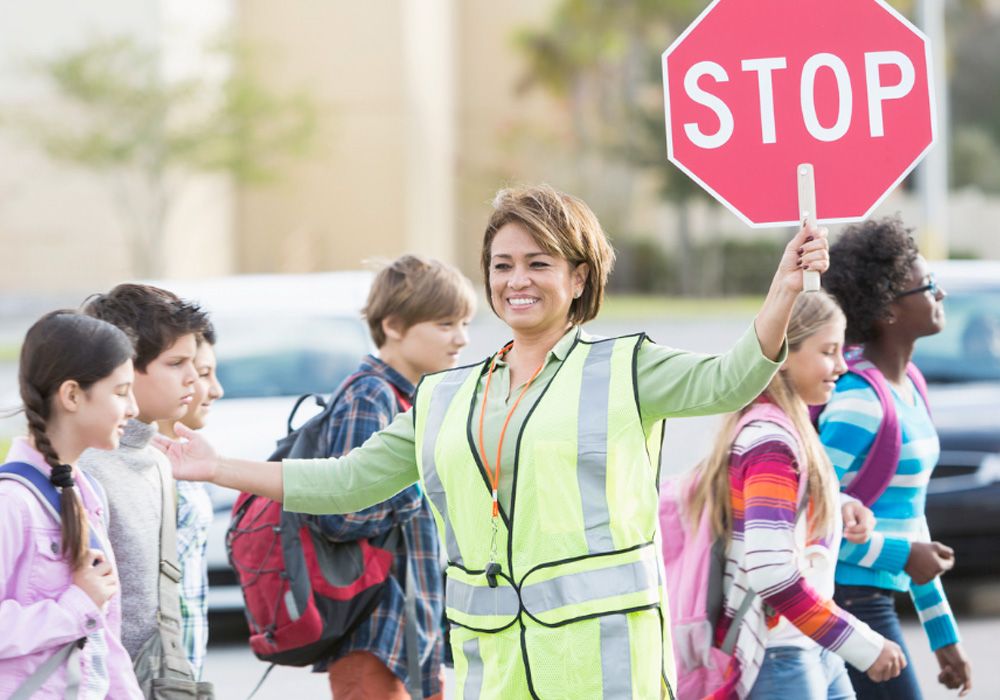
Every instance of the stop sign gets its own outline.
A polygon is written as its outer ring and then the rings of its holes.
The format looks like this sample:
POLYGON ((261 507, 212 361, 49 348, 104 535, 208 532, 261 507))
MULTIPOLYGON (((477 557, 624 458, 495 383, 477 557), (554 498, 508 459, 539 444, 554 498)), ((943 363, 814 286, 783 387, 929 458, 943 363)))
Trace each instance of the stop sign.
POLYGON ((753 227, 798 224, 796 165, 812 163, 815 175, 817 219, 830 222, 864 219, 919 161, 934 141, 935 122, 929 72, 929 47, 925 36, 882 0, 715 0, 662 55, 669 159, 753 227))

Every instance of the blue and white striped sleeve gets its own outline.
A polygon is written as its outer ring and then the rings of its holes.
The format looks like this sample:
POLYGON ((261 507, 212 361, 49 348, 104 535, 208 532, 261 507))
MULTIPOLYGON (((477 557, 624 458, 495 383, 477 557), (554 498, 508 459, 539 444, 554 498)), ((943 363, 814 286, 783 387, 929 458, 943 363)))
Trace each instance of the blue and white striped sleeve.
POLYGON ((919 585, 911 582, 910 593, 916 610, 927 635, 931 648, 935 651, 942 647, 958 643, 960 639, 956 621, 944 592, 939 576, 926 584, 919 585))
MULTIPOLYGON (((842 489, 849 485, 860 469, 873 442, 882 418, 882 409, 875 391, 861 378, 848 374, 839 380, 834 394, 819 420, 820 438, 834 467, 842 489)), ((888 536, 876 530, 865 544, 856 544, 843 539, 838 560, 866 568, 877 569, 896 574, 902 572, 909 557, 910 543, 907 538, 888 536)))

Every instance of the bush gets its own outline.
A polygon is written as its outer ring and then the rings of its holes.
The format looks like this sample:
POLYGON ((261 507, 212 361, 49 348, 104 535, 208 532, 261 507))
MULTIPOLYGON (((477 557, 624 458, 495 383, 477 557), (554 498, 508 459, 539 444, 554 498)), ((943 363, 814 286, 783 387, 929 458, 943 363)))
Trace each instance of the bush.
MULTIPOLYGON (((697 245, 689 264, 694 270, 694 288, 687 290, 688 295, 711 296, 729 296, 766 293, 784 246, 783 242, 761 238, 751 239, 725 239, 697 245)), ((615 270, 609 282, 609 291, 623 293, 682 295, 679 271, 680 260, 676 251, 667 251, 657 242, 649 238, 615 240, 617 259, 615 270)))

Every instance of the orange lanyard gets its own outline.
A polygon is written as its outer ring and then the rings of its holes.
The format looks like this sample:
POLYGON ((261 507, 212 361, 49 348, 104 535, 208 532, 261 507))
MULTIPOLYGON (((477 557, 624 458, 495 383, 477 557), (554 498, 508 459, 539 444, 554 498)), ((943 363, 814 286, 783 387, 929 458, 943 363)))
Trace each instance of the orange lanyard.
POLYGON ((535 379, 541 372, 545 364, 544 360, 534 372, 521 391, 516 401, 509 411, 503 424, 497 447, 497 453, 494 470, 491 471, 486 455, 484 437, 484 421, 492 376, 497 360, 508 353, 513 346, 513 342, 506 344, 494 357, 489 368, 484 389, 478 429, 478 433, 481 459, 489 480, 492 491, 492 517, 495 521, 499 514, 498 497, 498 490, 501 466, 502 449, 506 431, 516 409, 535 379))

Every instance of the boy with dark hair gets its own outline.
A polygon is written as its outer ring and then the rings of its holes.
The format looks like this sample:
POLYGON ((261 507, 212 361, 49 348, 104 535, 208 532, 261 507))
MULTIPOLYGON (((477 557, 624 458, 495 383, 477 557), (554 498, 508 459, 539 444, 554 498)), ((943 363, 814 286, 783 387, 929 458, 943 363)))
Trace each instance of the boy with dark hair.
MULTIPOLYGON (((183 301, 170 292, 148 285, 120 284, 106 294, 96 295, 85 302, 82 312, 118 326, 132 338, 136 349, 134 391, 139 415, 128 422, 117 450, 87 450, 80 459, 80 466, 99 480, 107 493, 110 511, 109 537, 118 562, 122 594, 122 643, 135 662, 144 646, 158 634, 160 614, 161 528, 164 518, 174 519, 174 513, 164 513, 164 484, 173 485, 168 464, 150 442, 157 431, 157 420, 177 420, 184 416, 194 396, 198 376, 194 362, 200 337, 212 331, 207 315, 196 305, 183 301)), ((174 502, 174 494, 167 494, 169 502, 174 502)))
MULTIPOLYGON (((343 455, 389 424, 401 408, 412 401, 414 390, 422 375, 454 367, 460 350, 467 344, 467 325, 476 308, 472 284, 457 269, 437 261, 406 255, 385 266, 376 276, 363 312, 379 354, 364 357, 331 416, 330 456, 343 455)), ((400 548, 385 594, 379 604, 337 648, 328 663, 317 664, 316 670, 328 670, 332 694, 338 700, 382 699, 403 700, 411 697, 404 684, 408 681, 405 598, 405 571, 413 567, 416 633, 422 679, 409 685, 422 688, 421 698, 441 698, 443 585, 436 526, 427 502, 416 484, 380 504, 353 514, 319 516, 320 525, 326 535, 338 542, 384 538, 393 528, 400 527, 409 546, 400 548)))
MULTIPOLYGON (((206 654, 209 633, 207 596, 208 592, 207 550, 208 534, 214 515, 212 500, 203 482, 177 481, 177 557, 181 570, 180 591, 180 605, 184 650, 197 679, 201 678, 206 654)), ((194 386, 195 393, 180 423, 193 430, 199 430, 205 426, 213 403, 224 395, 224 390, 216 374, 217 361, 214 349, 216 338, 214 329, 210 328, 203 333, 194 360, 198 378, 194 386)), ((172 439, 177 439, 173 420, 158 421, 158 432, 172 439)))

